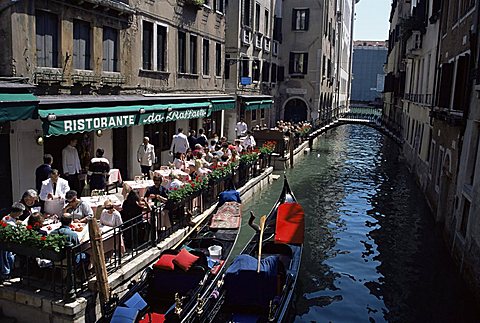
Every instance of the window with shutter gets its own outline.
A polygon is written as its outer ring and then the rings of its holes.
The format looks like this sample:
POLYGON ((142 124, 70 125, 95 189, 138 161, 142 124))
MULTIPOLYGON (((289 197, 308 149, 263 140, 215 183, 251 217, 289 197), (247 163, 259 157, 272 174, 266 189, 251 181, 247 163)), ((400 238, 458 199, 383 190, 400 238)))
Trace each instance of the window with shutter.
POLYGON ((178 31, 178 72, 181 73, 186 73, 186 35, 184 32, 178 31))
POLYGON ((208 75, 210 74, 209 63, 209 57, 210 53, 209 48, 209 40, 207 39, 203 39, 203 75, 208 75))
POLYGON ((143 21, 143 36, 142 48, 143 58, 143 65, 142 65, 144 70, 152 70, 153 66, 153 24, 149 22, 145 21, 143 21))
POLYGON ((37 66, 44 67, 59 67, 58 62, 58 43, 59 39, 58 34, 58 17, 54 14, 42 11, 36 11, 36 44, 37 66))
POLYGON ((103 71, 109 71, 116 72, 119 70, 118 67, 118 30, 108 27, 104 26, 103 29, 103 71))
POLYGON ((197 38, 196 36, 190 35, 190 73, 193 74, 197 74, 197 38))
POLYGON ((226 54, 225 61, 224 65, 225 65, 224 71, 224 75, 225 79, 230 79, 230 66, 231 68, 230 61, 230 55, 228 54, 226 54))
POLYGON ((217 76, 221 76, 221 72, 222 66, 221 67, 222 60, 221 45, 220 43, 216 43, 215 52, 215 75, 217 76))
POLYGON ((277 80, 280 82, 284 81, 285 67, 283 66, 278 66, 277 75, 277 80))
POLYGON ((256 60, 256 58, 253 62, 253 81, 259 81, 260 79, 260 60, 256 60))
POLYGON ((156 47, 157 53, 157 70, 160 71, 166 71, 167 69, 166 63, 167 47, 167 28, 163 26, 157 25, 157 49, 156 47))
POLYGON ((272 65, 271 72, 271 83, 276 83, 277 79, 277 66, 274 62, 272 65))
POLYGON ((75 69, 90 70, 91 45, 90 28, 90 23, 84 21, 78 20, 74 20, 73 25, 73 66, 75 69))
POLYGON ((449 108, 450 104, 452 88, 452 84, 453 64, 451 63, 443 63, 441 69, 441 75, 439 89, 438 102, 438 106, 444 108, 449 108))
POLYGON ((464 111, 468 102, 466 98, 467 98, 467 92, 469 64, 469 59, 470 55, 467 54, 459 57, 457 64, 457 69, 455 79, 455 86, 453 108, 455 110, 464 111))

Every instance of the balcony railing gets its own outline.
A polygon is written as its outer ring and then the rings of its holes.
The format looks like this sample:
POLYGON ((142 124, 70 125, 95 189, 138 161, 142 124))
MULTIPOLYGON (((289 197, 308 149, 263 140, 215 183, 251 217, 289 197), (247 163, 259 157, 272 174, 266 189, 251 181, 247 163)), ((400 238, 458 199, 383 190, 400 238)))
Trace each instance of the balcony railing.
MULTIPOLYGON (((261 174, 269 165, 269 156, 261 156, 260 158, 247 164, 239 163, 234 167, 234 171, 222 178, 210 179, 207 187, 180 201, 160 205, 131 219, 125 221, 122 225, 110 229, 102 233, 107 271, 110 275, 126 264, 132 261, 140 254, 156 246, 176 231, 189 225, 190 220, 187 215, 187 210, 195 215, 200 214, 215 204, 219 193, 229 188, 231 183, 235 187, 241 187, 251 179, 261 174), (171 226, 166 225, 167 216, 171 226)), ((88 281, 95 276, 91 260, 93 254, 90 240, 75 246, 67 246, 62 254, 54 254, 51 259, 39 259, 39 254, 30 248, 22 250, 21 246, 14 246, 17 260, 17 264, 13 270, 11 278, 18 280, 24 285, 52 293, 52 297, 60 297, 67 300, 71 300, 79 293, 85 291, 89 288, 88 281)), ((10 246, 4 245, 4 249, 9 250, 10 246)))

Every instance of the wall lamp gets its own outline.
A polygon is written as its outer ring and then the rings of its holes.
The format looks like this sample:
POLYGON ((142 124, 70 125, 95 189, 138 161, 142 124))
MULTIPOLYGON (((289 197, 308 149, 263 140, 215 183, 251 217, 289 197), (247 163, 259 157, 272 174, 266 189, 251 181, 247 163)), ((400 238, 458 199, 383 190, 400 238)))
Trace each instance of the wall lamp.
POLYGON ((169 112, 173 111, 174 110, 170 107, 166 110, 169 112))
POLYGON ((144 108, 140 108, 139 111, 140 114, 144 114, 146 112, 144 108))
POLYGON ((57 117, 55 114, 51 113, 52 114, 48 114, 47 119, 49 121, 55 121, 57 117))
POLYGON ((103 135, 103 131, 100 129, 96 131, 96 135, 99 137, 101 137, 103 135))

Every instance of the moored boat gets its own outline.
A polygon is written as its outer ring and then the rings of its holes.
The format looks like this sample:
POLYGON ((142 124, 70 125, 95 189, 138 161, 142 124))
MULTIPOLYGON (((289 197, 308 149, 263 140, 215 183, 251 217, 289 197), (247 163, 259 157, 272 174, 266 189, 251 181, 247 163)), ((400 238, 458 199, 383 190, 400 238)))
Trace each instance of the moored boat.
POLYGON ((199 299, 196 306, 197 310, 196 321, 205 322, 280 322, 287 321, 300 267, 303 247, 304 233, 304 213, 302 208, 297 202, 285 177, 282 193, 267 217, 264 225, 255 226, 256 232, 240 254, 234 260, 231 265, 224 269, 224 273, 215 286, 207 290, 199 299))
POLYGON ((219 273, 228 259, 238 236, 241 224, 241 206, 239 194, 236 190, 221 192, 218 209, 205 225, 201 226, 180 246, 163 251, 159 259, 142 273, 140 280, 132 285, 128 292, 118 301, 111 317, 111 322, 178 322, 183 321, 197 301, 197 297, 203 294, 208 287, 218 280, 219 273))

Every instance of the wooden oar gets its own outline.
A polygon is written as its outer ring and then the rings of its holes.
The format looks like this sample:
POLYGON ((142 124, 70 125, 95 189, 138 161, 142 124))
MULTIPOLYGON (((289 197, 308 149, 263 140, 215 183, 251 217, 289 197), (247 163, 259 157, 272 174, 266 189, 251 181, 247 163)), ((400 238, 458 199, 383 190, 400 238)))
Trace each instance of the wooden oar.
POLYGON ((259 247, 258 256, 257 273, 261 272, 260 271, 261 258, 262 246, 262 242, 265 225, 266 219, 266 215, 263 215, 260 219, 260 228, 259 247))

